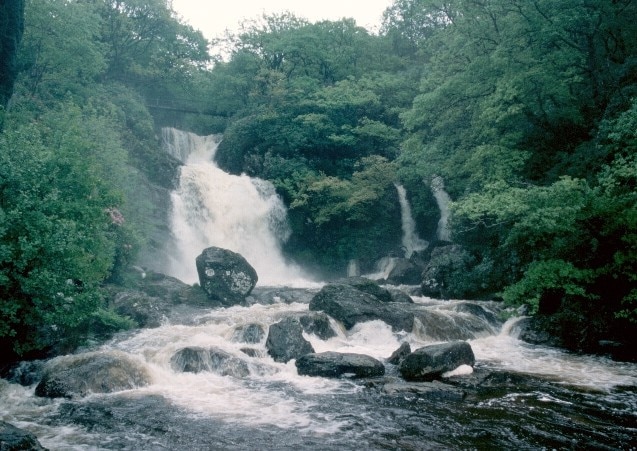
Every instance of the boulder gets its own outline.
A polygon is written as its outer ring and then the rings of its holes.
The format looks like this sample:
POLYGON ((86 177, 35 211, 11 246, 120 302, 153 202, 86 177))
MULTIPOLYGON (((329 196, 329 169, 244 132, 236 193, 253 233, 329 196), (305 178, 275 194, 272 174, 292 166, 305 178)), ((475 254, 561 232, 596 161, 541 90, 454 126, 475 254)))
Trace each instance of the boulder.
POLYGON ((256 285, 258 278, 256 271, 240 254, 216 247, 211 247, 204 250, 195 260, 201 286, 210 299, 221 301, 224 305, 231 305, 243 302, 256 285))
POLYGON ((118 314, 122 316, 131 318, 139 327, 146 328, 154 328, 159 327, 170 312, 169 304, 163 299, 158 297, 150 296, 145 293, 134 290, 126 290, 114 294, 110 302, 110 307, 118 314))
POLYGON ((431 253, 429 262, 425 266, 421 274, 421 286, 422 294, 429 297, 438 298, 462 297, 464 293, 459 293, 450 289, 451 282, 451 278, 466 270, 472 260, 471 256, 468 253, 462 246, 455 244, 449 244, 441 246, 435 247, 431 253))
POLYGON ((403 361, 405 357, 411 353, 411 348, 408 342, 403 342, 397 350, 393 352, 391 356, 387 360, 387 362, 394 365, 398 365, 403 361))
POLYGON ((390 287, 389 289, 388 287, 389 294, 390 292, 392 302, 398 303, 413 304, 414 302, 411 296, 399 289, 390 287))
POLYGON ((233 334, 233 341, 245 343, 255 344, 261 342, 261 341, 265 335, 265 331, 263 327, 259 324, 251 323, 236 328, 233 334))
POLYGON ((337 335, 331 326, 329 317, 324 312, 311 312, 298 317, 304 331, 308 334, 312 334, 323 340, 327 340, 337 335))
POLYGON ((361 291, 369 294, 375 297, 382 302, 392 302, 393 300, 391 293, 386 289, 380 286, 376 281, 363 277, 351 277, 347 278, 341 279, 335 283, 345 284, 353 287, 361 291))
POLYGON ((422 279, 421 276, 423 268, 418 266, 408 259, 404 258, 395 258, 393 267, 385 279, 388 284, 399 285, 416 285, 420 284, 422 279))
POLYGON ((295 364, 300 375, 316 376, 334 378, 344 376, 357 378, 382 376, 386 372, 382 363, 376 359, 366 355, 349 353, 324 352, 316 354, 308 354, 298 358, 295 364))
POLYGON ((339 283, 325 285, 312 299, 308 308, 312 311, 322 311, 333 318, 343 323, 346 329, 351 329, 356 323, 375 320, 381 320, 388 324, 395 330, 412 331, 414 317, 413 312, 397 307, 395 303, 382 301, 377 297, 348 284, 339 283))
POLYGON ((70 398, 78 396, 84 396, 90 393, 110 393, 148 385, 151 380, 150 375, 142 363, 121 352, 115 351, 107 352, 92 352, 81 354, 58 357, 49 361, 45 366, 43 376, 35 391, 36 396, 54 398, 61 397, 70 398))
POLYGON ((312 346, 303 336, 303 329, 301 324, 298 319, 291 317, 287 317, 281 321, 270 326, 266 343, 266 348, 270 356, 277 362, 286 362, 300 357, 306 354, 315 352, 312 346))
POLYGON ((467 342, 461 341, 452 342, 427 346, 417 349, 403 359, 399 366, 400 373, 404 379, 411 381, 430 381, 439 378, 443 373, 451 371, 462 365, 468 365, 473 367, 476 360, 471 347, 467 342))
POLYGON ((383 385, 383 392, 388 395, 393 396, 397 395, 401 396, 412 395, 419 397, 430 399, 446 401, 462 401, 466 396, 466 392, 460 388, 437 381, 430 382, 419 382, 415 383, 411 382, 393 383, 383 385))
POLYGON ((205 371, 213 372, 225 376, 231 376, 241 378, 248 376, 250 374, 247 363, 240 359, 218 348, 186 347, 177 351, 172 357, 170 361, 171 367, 174 371, 198 373, 205 371))
POLYGON ((36 451, 45 450, 46 448, 42 447, 35 435, 27 431, 18 428, 9 423, 0 420, 0 450, 4 451, 25 450, 36 451))

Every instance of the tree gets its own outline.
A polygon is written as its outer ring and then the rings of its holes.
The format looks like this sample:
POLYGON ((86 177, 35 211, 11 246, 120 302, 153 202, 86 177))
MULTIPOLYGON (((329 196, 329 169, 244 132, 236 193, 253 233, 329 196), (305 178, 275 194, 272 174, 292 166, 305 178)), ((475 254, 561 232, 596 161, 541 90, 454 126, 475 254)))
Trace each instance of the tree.
MULTIPOLYGON (((0 5, 0 108, 5 107, 12 94, 14 81, 17 74, 17 58, 19 45, 22 37, 24 24, 24 0, 5 0, 0 5)), ((0 128, 2 123, 0 120, 0 128)))
POLYGON ((0 145, 4 151, 0 154, 0 300, 0 341, 18 354, 51 346, 61 336, 68 335, 91 316, 101 305, 100 285, 111 272, 116 252, 125 252, 133 243, 121 242, 125 220, 120 212, 122 197, 109 182, 110 171, 117 168, 108 165, 108 161, 117 162, 115 155, 100 154, 100 129, 91 117, 83 117, 79 109, 71 104, 65 104, 40 118, 40 125, 15 123, 0 136, 0 145))

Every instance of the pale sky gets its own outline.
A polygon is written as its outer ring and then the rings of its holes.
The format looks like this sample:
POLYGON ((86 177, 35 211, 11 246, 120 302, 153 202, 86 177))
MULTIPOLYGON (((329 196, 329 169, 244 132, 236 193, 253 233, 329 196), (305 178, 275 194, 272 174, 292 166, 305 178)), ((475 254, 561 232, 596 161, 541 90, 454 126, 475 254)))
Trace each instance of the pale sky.
POLYGON ((288 11, 299 17, 314 22, 322 20, 338 20, 345 17, 355 19, 357 24, 366 28, 372 32, 380 26, 383 11, 392 4, 392 0, 227 0, 223 1, 197 0, 173 0, 173 9, 193 27, 203 32, 207 39, 221 37, 226 29, 237 31, 242 20, 259 18, 264 14, 280 13, 288 11))

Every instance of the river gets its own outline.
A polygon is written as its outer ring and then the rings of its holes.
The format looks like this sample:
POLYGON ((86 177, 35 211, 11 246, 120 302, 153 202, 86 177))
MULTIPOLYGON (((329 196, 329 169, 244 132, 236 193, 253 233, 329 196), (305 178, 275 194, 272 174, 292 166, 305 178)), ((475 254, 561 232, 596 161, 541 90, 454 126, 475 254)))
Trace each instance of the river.
MULTIPOLYGON (((485 324, 483 319, 453 308, 463 301, 442 301, 416 296, 412 299, 430 312, 431 324, 421 324, 411 332, 395 331, 379 320, 358 324, 347 331, 334 321, 332 325, 338 336, 325 341, 313 335, 305 335, 317 352, 331 351, 367 354, 384 362, 404 342, 413 348, 461 337, 469 342, 477 360, 474 368, 444 379, 456 391, 433 393, 386 389, 392 384, 402 384, 396 366, 386 363, 385 377, 356 380, 299 376, 293 361, 279 364, 268 355, 265 344, 268 327, 286 316, 307 313, 309 296, 282 296, 290 286, 316 293, 321 285, 284 260, 278 245, 287 233, 283 206, 268 183, 226 174, 210 162, 220 137, 200 138, 171 129, 165 131, 171 153, 184 161, 180 188, 173 194, 172 220, 174 257, 164 271, 187 282, 196 282, 194 256, 209 244, 225 247, 245 255, 260 275, 257 288, 272 294, 248 305, 214 309, 203 307, 177 319, 168 319, 159 327, 118 334, 107 343, 97 344, 82 351, 123 352, 140 363, 152 377, 150 385, 110 394, 92 394, 78 399, 52 399, 35 397, 35 383, 25 386, 0 379, 0 419, 35 433, 44 447, 54 450, 373 450, 508 449, 637 449, 637 364, 616 362, 602 357, 577 355, 546 347, 527 344, 516 338, 516 318, 501 324, 485 324), (170 363, 171 357, 184 346, 215 347, 246 363, 250 374, 222 375, 210 370, 198 373, 175 372, 170 363), (248 345, 238 338, 237 330, 256 323, 266 334, 248 345)), ((483 308, 495 315, 500 311, 495 303, 482 303, 483 308)))

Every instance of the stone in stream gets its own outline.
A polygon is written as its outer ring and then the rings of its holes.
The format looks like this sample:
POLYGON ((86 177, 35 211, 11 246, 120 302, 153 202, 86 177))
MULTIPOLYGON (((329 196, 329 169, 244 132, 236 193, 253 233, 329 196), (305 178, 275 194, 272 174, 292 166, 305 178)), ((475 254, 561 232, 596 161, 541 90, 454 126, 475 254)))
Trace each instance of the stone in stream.
MULTIPOLYGON (((313 297, 309 305, 310 311, 322 311, 343 324, 346 329, 351 329, 356 323, 375 320, 381 320, 388 324, 395 330, 402 330, 411 331, 414 323, 414 313, 406 308, 398 308, 407 304, 388 302, 370 294, 369 290, 363 291, 347 283, 336 283, 326 285, 313 297)), ((390 300, 392 295, 387 291, 390 300)))
POLYGON ((201 286, 210 299, 218 300, 227 305, 232 305, 243 302, 256 285, 258 278, 256 271, 240 254, 224 249, 216 247, 210 247, 203 250, 201 254, 196 258, 196 266, 201 286))
POLYGON ((255 344, 260 342, 265 335, 265 331, 263 327, 259 324, 254 323, 250 323, 236 328, 233 334, 233 341, 245 343, 255 344))
POLYGON ((405 380, 414 381, 430 381, 439 378, 443 373, 451 371, 462 365, 468 365, 472 367, 475 363, 475 356, 469 343, 462 341, 456 341, 447 343, 426 346, 418 349, 405 357, 399 365, 399 369, 400 373, 405 380))
POLYGON ((121 352, 114 351, 94 352, 58 357, 49 361, 45 366, 42 379, 35 389, 36 396, 54 398, 60 397, 71 398, 77 396, 84 396, 90 393, 110 393, 148 385, 151 379, 148 372, 142 363, 121 352))
POLYGON ((393 352, 391 356, 387 360, 387 362, 394 365, 398 365, 403 361, 405 357, 411 353, 411 348, 408 342, 403 342, 397 350, 393 352))
POLYGON ((4 451, 23 450, 37 451, 46 449, 41 446, 35 435, 27 431, 18 428, 9 423, 0 420, 0 450, 4 451))
POLYGON ((172 356, 170 361, 171 367, 174 371, 197 373, 205 371, 213 372, 225 376, 231 376, 241 378, 248 376, 250 373, 247 363, 240 359, 218 348, 205 348, 192 346, 180 349, 172 356))
POLYGON ((303 336, 303 328, 298 318, 288 317, 281 321, 270 326, 266 343, 266 347, 269 355, 277 362, 286 362, 300 357, 306 354, 315 352, 312 346, 303 336))
POLYGON ((382 389, 385 394, 392 396, 398 395, 403 396, 411 394, 429 399, 433 399, 447 401, 462 401, 466 396, 466 392, 460 388, 437 381, 430 382, 411 382, 393 383, 385 384, 382 389))
POLYGON ((300 375, 316 376, 333 378, 337 378, 343 376, 358 378, 382 376, 386 372, 382 363, 373 357, 361 354, 329 352, 304 355, 296 360, 295 364, 300 375))

